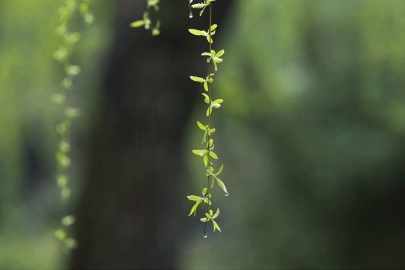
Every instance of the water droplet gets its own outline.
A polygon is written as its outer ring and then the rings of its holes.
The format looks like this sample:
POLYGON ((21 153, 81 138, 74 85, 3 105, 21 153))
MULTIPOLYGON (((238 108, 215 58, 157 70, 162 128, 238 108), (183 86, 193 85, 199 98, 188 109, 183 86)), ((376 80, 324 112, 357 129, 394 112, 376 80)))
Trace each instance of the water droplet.
POLYGON ((189 17, 189 18, 193 18, 193 16, 192 12, 190 12, 189 17))
POLYGON ((207 233, 204 233, 204 238, 207 238, 207 233))
POLYGON ((226 192, 225 196, 229 196, 228 192, 227 194, 226 192))
POLYGON ((192 3, 193 1, 194 0, 190 0, 189 3, 192 3))

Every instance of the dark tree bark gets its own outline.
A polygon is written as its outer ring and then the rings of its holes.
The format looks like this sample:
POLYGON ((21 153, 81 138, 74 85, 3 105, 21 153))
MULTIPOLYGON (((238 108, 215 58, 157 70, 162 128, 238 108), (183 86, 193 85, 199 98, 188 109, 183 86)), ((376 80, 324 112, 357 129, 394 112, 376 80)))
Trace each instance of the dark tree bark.
MULTIPOLYGON (((162 1, 161 10, 158 14, 162 21, 162 34, 158 37, 151 37, 149 31, 129 28, 129 23, 141 17, 146 5, 144 1, 120 0, 116 22, 115 40, 110 53, 105 74, 105 83, 100 92, 101 102, 92 132, 88 150, 88 163, 83 193, 79 202, 77 213, 78 222, 76 227, 79 246, 72 254, 71 267, 75 269, 88 268, 175 268, 178 255, 178 238, 184 227, 179 225, 187 213, 179 212, 177 207, 186 200, 184 189, 185 181, 182 176, 186 158, 181 155, 186 124, 195 102, 201 98, 200 93, 189 79, 189 75, 205 74, 205 59, 200 56, 201 52, 207 51, 207 42, 202 38, 197 38, 188 34, 187 28, 208 28, 207 13, 203 19, 196 16, 191 22, 188 16, 188 1, 162 1)), ((214 2, 215 22, 222 26, 231 5, 236 1, 222 0, 214 2)))

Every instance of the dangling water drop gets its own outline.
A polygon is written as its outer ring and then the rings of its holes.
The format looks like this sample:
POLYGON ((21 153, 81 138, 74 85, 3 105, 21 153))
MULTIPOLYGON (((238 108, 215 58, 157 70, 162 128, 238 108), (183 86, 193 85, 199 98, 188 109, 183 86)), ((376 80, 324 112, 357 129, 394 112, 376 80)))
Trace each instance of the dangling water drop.
POLYGON ((207 238, 207 233, 204 233, 204 238, 207 238))
POLYGON ((229 196, 229 194, 227 193, 225 193, 225 196, 229 196))
POLYGON ((193 14, 190 10, 189 17, 189 18, 193 18, 193 14))

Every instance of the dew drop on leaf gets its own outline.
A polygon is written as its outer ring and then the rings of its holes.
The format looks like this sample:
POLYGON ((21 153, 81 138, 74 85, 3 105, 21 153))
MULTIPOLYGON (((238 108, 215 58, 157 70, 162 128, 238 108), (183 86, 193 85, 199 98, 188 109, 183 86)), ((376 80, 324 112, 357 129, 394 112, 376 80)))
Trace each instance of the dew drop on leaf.
POLYGON ((229 196, 230 195, 226 193, 225 196, 229 196))
POLYGON ((189 18, 193 18, 193 15, 191 11, 190 10, 189 18))
POLYGON ((207 238, 207 233, 204 233, 204 238, 207 238))

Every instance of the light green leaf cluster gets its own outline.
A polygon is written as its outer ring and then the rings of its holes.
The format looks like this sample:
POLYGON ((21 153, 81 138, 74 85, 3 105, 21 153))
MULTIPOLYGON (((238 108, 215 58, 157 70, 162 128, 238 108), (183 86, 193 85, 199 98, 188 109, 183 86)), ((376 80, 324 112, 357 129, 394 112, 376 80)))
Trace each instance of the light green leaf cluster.
POLYGON ((204 126, 203 124, 198 121, 197 120, 197 124, 200 129, 204 131, 204 135, 202 140, 202 144, 207 141, 206 140, 207 136, 211 136, 211 134, 215 132, 216 129, 214 128, 209 128, 209 126, 207 125, 204 126))
POLYGON ((70 250, 75 248, 79 245, 78 244, 77 240, 73 239, 74 238, 69 237, 69 227, 73 225, 76 221, 75 217, 71 215, 67 215, 69 216, 64 216, 61 220, 61 227, 54 232, 55 237, 59 239, 63 244, 63 250, 69 254, 70 250))
POLYGON ((220 211, 218 207, 217 210, 215 214, 214 215, 212 210, 209 210, 209 213, 205 213, 206 217, 207 218, 201 218, 200 220, 205 223, 211 220, 213 225, 213 231, 215 232, 216 229, 221 232, 221 230, 217 223, 214 219, 219 216, 220 211))
POLYGON ((213 61, 215 69, 216 72, 217 70, 217 64, 222 62, 224 60, 220 58, 225 52, 224 50, 220 50, 219 52, 215 52, 214 50, 210 50, 210 52, 205 52, 200 55, 203 56, 208 56, 207 61, 208 63, 212 61, 211 60, 213 61))
POLYGON ((200 16, 208 6, 210 11, 209 26, 208 30, 189 29, 189 32, 193 35, 206 37, 209 45, 209 52, 203 52, 201 56, 207 56, 208 70, 206 77, 190 76, 191 80, 197 83, 202 83, 204 86, 204 90, 209 93, 200 93, 204 96, 204 101, 208 106, 206 110, 207 124, 197 121, 197 125, 204 133, 202 139, 202 144, 206 144, 205 148, 200 150, 191 150, 194 154, 202 158, 205 168, 207 180, 207 187, 202 190, 203 197, 192 195, 186 198, 195 202, 191 209, 189 216, 196 215, 197 209, 202 202, 206 203, 208 208, 204 218, 199 219, 204 223, 204 236, 207 237, 206 230, 206 225, 210 220, 213 225, 214 232, 217 230, 221 232, 221 230, 218 224, 215 220, 219 215, 220 211, 218 207, 215 215, 210 208, 211 204, 212 206, 210 189, 214 188, 215 181, 227 197, 229 193, 223 181, 218 177, 222 172, 224 167, 222 164, 219 170, 215 173, 213 160, 217 160, 218 156, 214 151, 214 140, 211 135, 217 130, 211 126, 211 116, 214 108, 216 109, 220 108, 223 101, 223 99, 212 99, 212 92, 213 76, 216 74, 211 72, 212 66, 213 66, 216 72, 219 69, 217 65, 223 61, 222 57, 225 52, 223 49, 217 52, 212 49, 213 41, 212 37, 219 25, 215 24, 212 24, 212 3, 215 0, 205 0, 203 3, 195 4, 190 7, 201 9, 200 16))
MULTIPOLYGON (((152 21, 149 16, 150 16, 149 12, 145 11, 143 14, 143 18, 144 19, 135 21, 130 24, 130 27, 134 28, 143 27, 147 30, 151 30, 151 32, 152 36, 156 36, 160 34, 160 24, 161 26, 160 20, 157 20, 154 26, 153 25, 152 21)), ((161 0, 147 0, 147 8, 149 9, 153 8, 156 12, 160 10, 158 5, 160 1, 161 0)))
POLYGON ((212 73, 208 75, 205 79, 200 77, 192 76, 190 76, 190 79, 196 82, 203 83, 205 91, 208 91, 208 84, 213 82, 213 80, 212 76, 216 75, 212 73))
POLYGON ((189 32, 194 35, 198 36, 202 36, 206 37, 207 41, 211 43, 213 43, 213 41, 212 36, 215 35, 215 29, 217 28, 217 24, 213 24, 208 31, 199 30, 195 29, 189 29, 189 32))
MULTIPOLYGON (((60 189, 60 194, 62 203, 66 204, 70 198, 71 190, 68 185, 69 181, 68 170, 71 165, 70 152, 70 132, 71 120, 80 115, 80 110, 76 108, 72 108, 68 103, 70 93, 73 87, 73 83, 76 76, 80 75, 81 69, 79 66, 70 63, 70 59, 75 45, 80 39, 81 36, 79 32, 70 30, 70 22, 77 12, 80 12, 86 24, 90 24, 94 21, 94 17, 89 7, 91 0, 65 0, 63 5, 59 9, 59 24, 55 31, 57 35, 61 37, 62 41, 58 50, 54 52, 53 57, 62 64, 65 74, 61 84, 61 90, 51 96, 52 101, 60 106, 62 114, 61 117, 61 122, 57 125, 56 130, 60 137, 60 141, 58 149, 55 154, 57 162, 57 169, 56 180, 57 184, 60 189)), ((75 223, 75 217, 71 215, 67 215, 61 219, 61 227, 55 232, 55 236, 63 242, 63 248, 66 252, 77 246, 77 241, 69 236, 69 228, 75 223)))
MULTIPOLYGON (((192 7, 192 8, 197 9, 202 9, 200 13, 200 15, 201 17, 204 11, 211 3, 215 1, 216 0, 206 0, 202 3, 193 4, 192 7)), ((192 1, 193 0, 189 1, 192 2, 192 1)))

